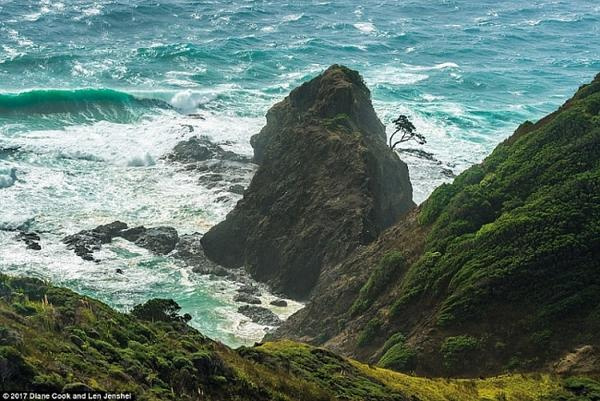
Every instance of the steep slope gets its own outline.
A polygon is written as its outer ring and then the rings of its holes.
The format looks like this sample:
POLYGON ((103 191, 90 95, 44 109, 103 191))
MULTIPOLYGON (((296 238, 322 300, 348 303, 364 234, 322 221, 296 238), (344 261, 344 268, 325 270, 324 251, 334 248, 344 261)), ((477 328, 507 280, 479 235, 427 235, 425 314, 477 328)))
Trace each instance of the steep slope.
MULTIPOLYGON (((600 173, 600 74, 593 82, 580 88, 576 94, 558 110, 535 124, 526 121, 481 164, 469 168, 451 183, 440 186, 421 207, 405 216, 370 246, 359 250, 329 273, 320 283, 310 304, 284 324, 274 336, 300 339, 329 347, 344 354, 396 369, 437 375, 458 374, 475 375, 545 367, 573 349, 588 345, 597 350, 600 345, 600 173)), ((600 363, 597 359, 590 370, 600 371, 600 363)))
POLYGON ((30 278, 10 278, 0 274, 0 391, 76 392, 87 391, 133 392, 137 400, 278 400, 332 401, 337 400, 376 401, 434 401, 500 399, 509 401, 594 400, 600 388, 600 383, 588 378, 560 378, 547 375, 517 375, 478 380, 436 380, 413 377, 364 365, 338 356, 329 351, 288 341, 264 344, 234 351, 201 335, 174 314, 178 307, 171 301, 153 301, 133 310, 136 317, 119 313, 99 302, 30 278))
POLYGON ((372 242, 380 232, 396 221, 401 214, 414 207, 407 167, 386 145, 385 129, 377 117, 371 104, 369 92, 358 73, 341 66, 332 66, 321 75, 293 90, 289 96, 268 111, 266 126, 252 140, 255 160, 260 166, 243 198, 225 220, 206 233, 202 240, 203 249, 210 259, 227 267, 246 267, 255 278, 269 283, 277 290, 293 297, 302 298, 307 296, 317 281, 320 273, 343 259, 357 247, 372 242))

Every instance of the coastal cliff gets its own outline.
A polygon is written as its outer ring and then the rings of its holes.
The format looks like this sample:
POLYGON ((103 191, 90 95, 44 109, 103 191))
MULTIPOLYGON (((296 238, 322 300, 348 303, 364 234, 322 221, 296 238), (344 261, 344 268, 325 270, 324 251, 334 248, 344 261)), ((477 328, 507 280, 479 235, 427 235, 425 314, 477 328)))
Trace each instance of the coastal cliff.
POLYGON ((513 370, 551 369, 587 349, 591 359, 574 369, 599 373, 600 314, 600 74, 556 111, 535 123, 525 122, 481 163, 466 170, 451 183, 439 186, 424 204, 404 216, 375 242, 357 251, 337 266, 319 284, 309 305, 290 318, 271 338, 291 338, 325 346, 337 352, 394 369, 430 375, 484 375, 513 370))
POLYGON ((306 298, 325 271, 344 259, 358 247, 371 243, 381 232, 414 206, 407 166, 386 144, 385 128, 375 114, 370 99, 370 93, 359 74, 345 67, 334 65, 322 74, 292 91, 289 96, 268 111, 266 125, 252 140, 255 162, 260 165, 242 199, 224 221, 211 228, 202 239, 203 250, 210 259, 229 268, 245 267, 256 280, 267 282, 276 290, 294 298, 306 298))
MULTIPOLYGON (((299 91, 314 94, 325 88, 354 94, 325 97, 336 101, 330 107, 318 101, 303 103, 291 96, 272 110, 270 122, 291 118, 288 107, 312 104, 303 116, 317 120, 312 142, 298 142, 327 162, 326 167, 295 165, 301 172, 316 170, 329 186, 340 171, 350 166, 363 173, 365 192, 350 186, 350 194, 359 200, 313 199, 300 216, 293 216, 292 235, 301 227, 331 228, 313 217, 322 208, 345 216, 343 220, 350 230, 325 231, 333 237, 301 242, 303 255, 320 252, 327 261, 343 257, 340 263, 324 264, 309 304, 283 324, 266 342, 234 350, 206 337, 190 326, 191 315, 179 315, 180 306, 170 299, 152 299, 125 315, 96 300, 33 278, 0 276, 0 391, 132 391, 139 400, 227 400, 484 401, 594 401, 600 396, 600 200, 600 75, 555 112, 535 123, 525 122, 486 159, 439 188, 418 208, 391 184, 407 184, 406 165, 388 151, 372 113, 359 114, 353 107, 361 105, 358 74, 336 66, 299 91), (362 162, 342 151, 349 142, 363 154, 378 148, 379 164, 362 162), (328 129, 320 113, 338 113, 337 100, 350 115, 333 119, 328 129), (353 245, 332 256, 328 252, 347 238, 353 245), (367 169, 375 165, 399 168, 399 175, 367 169), (385 196, 365 195, 376 181, 385 196), (379 224, 390 227, 382 231, 365 229, 379 224), (329 78, 341 85, 325 86, 329 78), (344 161, 343 166, 334 161, 337 155, 344 161), (340 207, 352 207, 348 216, 340 207)), ((303 180, 282 181, 279 168, 288 167, 285 150, 298 164, 307 149, 284 145, 294 138, 273 122, 253 140, 262 176, 220 230, 230 230, 229 224, 252 221, 259 227, 236 224, 234 232, 259 236, 263 223, 270 233, 286 233, 286 219, 274 230, 275 218, 291 211, 303 180), (251 214, 243 202, 264 200, 259 190, 275 179, 269 191, 282 196, 251 214)), ((69 236, 67 242, 84 246, 83 257, 117 233, 133 239, 123 223, 118 222, 69 236)), ((265 275, 274 286, 287 283, 282 275, 265 275)), ((343 195, 343 187, 331 192, 318 180, 319 193, 343 195)), ((156 234, 156 229, 137 229, 136 235, 156 234)), ((259 240, 242 238, 245 247, 259 240)), ((242 263, 247 264, 249 251, 244 249, 242 263)), ((298 131, 296 136, 304 140, 307 131, 298 131)))
POLYGON ((172 400, 177 401, 334 401, 341 400, 364 401, 446 401, 451 399, 465 401, 481 401, 483 396, 513 401, 592 401, 600 384, 592 379, 533 374, 508 375, 488 379, 467 381, 418 378, 370 366, 339 356, 328 350, 288 341, 273 342, 233 350, 206 337, 185 323, 190 317, 177 315, 178 305, 171 300, 152 300, 134 309, 131 314, 120 313, 99 302, 66 289, 50 286, 37 279, 0 276, 0 391, 64 393, 101 392, 130 392, 140 401, 172 400))

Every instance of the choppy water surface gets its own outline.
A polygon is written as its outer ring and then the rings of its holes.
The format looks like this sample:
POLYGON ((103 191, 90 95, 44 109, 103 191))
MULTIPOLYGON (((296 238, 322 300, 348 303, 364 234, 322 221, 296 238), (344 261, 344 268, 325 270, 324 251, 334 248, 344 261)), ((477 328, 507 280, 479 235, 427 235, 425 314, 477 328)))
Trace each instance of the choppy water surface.
MULTIPOLYGON (((593 1, 474 2, 468 1, 299 1, 290 3, 259 1, 15 1, 0 1, 0 228, 9 229, 22 225, 42 233, 42 251, 31 252, 8 231, 0 231, 0 272, 36 275, 101 299, 124 310, 151 297, 174 297, 194 318, 193 323, 205 333, 233 345, 255 342, 265 331, 236 312, 235 283, 199 276, 168 258, 159 258, 122 240, 103 248, 101 264, 82 261, 60 243, 62 236, 118 219, 133 225, 171 225, 181 233, 203 232, 225 216, 240 196, 227 193, 229 201, 216 201, 224 195, 217 189, 199 186, 197 174, 166 163, 160 158, 180 140, 201 133, 239 153, 250 155, 249 137, 262 127, 266 110, 292 88, 336 62, 359 70, 372 90, 375 108, 386 125, 400 113, 407 114, 429 141, 423 148, 430 156, 406 154, 418 203, 438 185, 484 157, 524 119, 536 119, 560 105, 579 86, 600 71, 600 7, 593 1), (189 118, 188 113, 200 113, 205 119, 189 118), (117 267, 124 269, 124 275, 114 273, 117 267)), ((274 310, 285 318, 301 305, 274 310)))

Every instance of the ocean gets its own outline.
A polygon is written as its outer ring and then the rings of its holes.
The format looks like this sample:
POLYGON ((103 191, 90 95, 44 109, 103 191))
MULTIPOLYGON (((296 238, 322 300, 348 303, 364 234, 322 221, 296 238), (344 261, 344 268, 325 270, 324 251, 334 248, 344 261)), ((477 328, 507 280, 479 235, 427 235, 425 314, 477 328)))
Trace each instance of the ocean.
MULTIPOLYGON (((236 153, 252 155, 249 138, 265 124, 265 112, 292 89, 336 62, 360 71, 370 89, 376 111, 391 133, 391 121, 400 114, 406 114, 429 141, 424 146, 408 145, 400 156, 408 163, 416 202, 422 202, 437 186, 483 158, 524 120, 537 120, 564 102, 576 89, 600 71, 600 5, 594 1, 350 1, 184 1, 100 0, 96 1, 4 0, 0 2, 0 273, 32 275, 97 298, 123 311, 152 297, 174 298, 193 317, 192 324, 208 335, 234 347, 259 340, 266 330, 238 313, 233 297, 239 284, 194 273, 171 258, 156 256, 125 241, 115 241, 98 253, 102 263, 84 262, 60 242, 65 235, 116 220, 148 227, 168 224, 183 233, 204 232, 226 216, 240 196, 199 184, 198 172, 188 171, 161 159, 180 141, 194 135, 206 135, 236 153), (29 250, 14 237, 17 226, 40 233, 42 251, 29 250)), ((284 319, 303 305, 292 301, 287 308, 272 308, 284 319)), ((276 298, 263 288, 264 301, 276 298)))

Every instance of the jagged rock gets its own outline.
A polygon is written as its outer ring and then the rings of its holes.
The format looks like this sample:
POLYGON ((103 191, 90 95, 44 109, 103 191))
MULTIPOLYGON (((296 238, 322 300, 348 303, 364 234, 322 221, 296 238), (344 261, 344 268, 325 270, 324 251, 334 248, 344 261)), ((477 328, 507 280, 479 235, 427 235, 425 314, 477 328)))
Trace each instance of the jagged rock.
POLYGON ((198 182, 202 185, 208 188, 213 188, 218 185, 218 183, 222 182, 225 178, 222 174, 212 173, 208 174, 206 174, 199 177, 198 182))
POLYGON ((229 187, 229 191, 236 194, 243 195, 245 188, 244 186, 239 184, 236 184, 229 187))
POLYGON ((63 238, 62 242, 66 244, 69 249, 73 249, 76 254, 85 260, 91 261, 95 260, 92 255, 94 251, 101 249, 102 244, 111 242, 113 238, 119 234, 122 230, 127 229, 127 224, 119 221, 116 221, 105 225, 101 225, 91 230, 83 230, 75 234, 63 238))
POLYGON ((161 227, 148 228, 135 240, 135 244, 158 254, 167 254, 174 250, 178 241, 178 234, 175 228, 164 226, 159 226, 161 227))
POLYGON ((251 304, 261 304, 262 302, 259 298, 252 295, 243 293, 240 293, 235 296, 233 300, 236 302, 241 302, 251 304))
POLYGON ((38 234, 34 232, 25 232, 21 231, 17 236, 16 238, 21 241, 25 243, 27 245, 27 249, 36 250, 41 250, 41 246, 39 244, 40 238, 38 234))
POLYGON ((93 252, 101 249, 102 244, 109 243, 116 237, 121 237, 155 253, 162 254, 166 254, 172 251, 175 247, 179 238, 176 230, 171 227, 160 227, 146 228, 142 226, 132 228, 128 228, 127 224, 119 221, 116 221, 105 225, 101 225, 91 230, 83 230, 75 234, 63 238, 62 242, 66 244, 69 249, 73 249, 76 254, 85 260, 92 261, 97 261, 93 256, 93 252))
POLYGON ((263 325, 274 326, 279 326, 282 322, 280 318, 270 310, 263 307, 252 305, 243 305, 238 308, 238 312, 248 317, 255 323, 263 325))
POLYGON ((200 240, 202 236, 199 232, 192 234, 187 234, 180 237, 172 256, 183 261, 188 265, 193 267, 192 271, 199 274, 208 274, 221 277, 229 275, 229 271, 209 260, 204 254, 200 240))
POLYGON ((270 305, 281 307, 287 307, 288 305, 287 301, 281 299, 277 299, 270 302, 270 305))
POLYGON ((224 150, 222 147, 210 141, 207 137, 201 136, 193 136, 187 140, 178 143, 170 154, 166 157, 168 160, 183 163, 190 163, 208 160, 211 159, 218 159, 241 162, 247 162, 251 161, 248 157, 224 150))
POLYGON ((261 296, 261 293, 259 287, 250 284, 246 284, 241 286, 241 287, 237 289, 238 292, 252 295, 257 296, 261 296))
POLYGON ((292 91, 288 97, 271 108, 267 114, 267 124, 251 141, 254 151, 254 160, 259 167, 242 199, 224 221, 209 230, 201 240, 207 256, 217 263, 229 268, 245 266, 255 279, 269 283, 275 290, 296 298, 305 298, 318 281, 323 270, 336 264, 359 246, 372 242, 380 232, 395 222, 400 215, 414 207, 407 166, 386 144, 385 128, 376 116, 370 101, 370 93, 358 73, 341 66, 332 66, 320 76, 292 91))
POLYGON ((131 242, 135 242, 136 241, 146 232, 146 228, 143 226, 140 226, 132 228, 121 231, 119 235, 123 238, 131 242))

